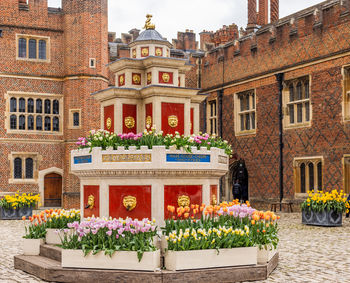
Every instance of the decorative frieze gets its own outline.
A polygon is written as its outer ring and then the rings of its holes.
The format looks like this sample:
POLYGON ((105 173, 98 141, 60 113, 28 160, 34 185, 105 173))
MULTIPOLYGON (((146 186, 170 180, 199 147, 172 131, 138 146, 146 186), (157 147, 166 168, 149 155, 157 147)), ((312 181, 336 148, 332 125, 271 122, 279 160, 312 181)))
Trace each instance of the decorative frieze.
POLYGON ((102 157, 102 162, 151 162, 152 160, 152 155, 150 154, 103 154, 102 157))

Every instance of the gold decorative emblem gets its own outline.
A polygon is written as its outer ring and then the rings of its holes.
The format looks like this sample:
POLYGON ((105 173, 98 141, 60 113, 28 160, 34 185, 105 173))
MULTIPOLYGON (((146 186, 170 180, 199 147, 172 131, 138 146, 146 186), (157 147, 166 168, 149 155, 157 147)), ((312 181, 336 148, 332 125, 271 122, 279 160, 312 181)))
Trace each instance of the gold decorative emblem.
POLYGON ((167 48, 167 57, 171 57, 169 55, 169 50, 167 48))
POLYGON ((148 48, 142 48, 141 52, 142 56, 146 57, 147 56, 149 55, 149 51, 148 48))
POLYGON ((190 121, 190 130, 192 130, 192 123, 190 121))
POLYGON ((124 77, 122 74, 119 78, 119 84, 122 85, 124 84, 124 77))
POLYGON ((215 194, 213 194, 211 200, 211 205, 217 205, 217 199, 215 194))
POLYGON ((141 76, 138 74, 134 74, 133 77, 133 83, 136 84, 140 84, 141 80, 141 76))
POLYGON ((156 48, 156 53, 155 51, 156 55, 157 56, 162 56, 162 49, 160 48, 156 48))
POLYGON ((107 118, 106 123, 107 129, 110 130, 112 126, 112 120, 109 116, 109 118, 107 118))
POLYGON ((184 195, 180 196, 178 198, 178 205, 179 207, 183 207, 190 206, 190 198, 188 196, 184 195))
POLYGON ((124 120, 125 126, 129 129, 130 129, 134 128, 135 124, 135 119, 133 117, 129 116, 127 118, 126 116, 124 120))
POLYGON ((155 25, 151 23, 151 21, 152 15, 148 14, 146 16, 147 20, 146 20, 144 28, 147 30, 151 29, 155 29, 155 25))
POLYGON ((136 54, 136 49, 133 49, 132 52, 132 57, 135 58, 136 58, 137 52, 136 54))
POLYGON ((147 74, 147 82, 149 85, 152 81, 152 73, 150 72, 148 73, 147 74))
POLYGON ((146 119, 146 125, 148 126, 152 126, 152 117, 151 116, 147 116, 146 119))
POLYGON ((123 199, 123 204, 127 211, 131 211, 135 208, 137 204, 137 200, 136 197, 132 196, 125 196, 123 199))
POLYGON ((173 115, 172 115, 168 117, 168 125, 173 128, 174 128, 178 126, 178 120, 177 116, 173 115))
POLYGON ((88 200, 87 207, 86 205, 85 209, 89 209, 88 208, 92 210, 94 207, 95 201, 95 197, 93 195, 89 195, 88 200))
POLYGON ((170 81, 170 77, 169 73, 164 73, 163 72, 162 77, 163 82, 168 83, 170 81))

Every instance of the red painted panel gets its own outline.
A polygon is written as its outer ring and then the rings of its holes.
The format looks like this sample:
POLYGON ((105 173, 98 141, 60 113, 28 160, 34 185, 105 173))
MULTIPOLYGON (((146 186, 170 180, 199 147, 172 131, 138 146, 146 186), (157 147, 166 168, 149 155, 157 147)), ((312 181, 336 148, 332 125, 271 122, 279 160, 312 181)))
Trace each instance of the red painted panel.
POLYGON ((141 50, 141 57, 145 57, 149 56, 149 47, 142 47, 141 50))
POLYGON ((110 132, 114 132, 114 105, 104 106, 104 129, 110 131, 110 132))
POLYGON ((179 135, 184 134, 184 104, 171 103, 167 103, 163 102, 162 105, 162 130, 166 136, 166 134, 174 134, 176 130, 177 131, 181 134, 179 135), (171 127, 169 124, 169 119, 167 119, 171 116, 176 116, 178 120, 178 123, 176 127, 171 127))
POLYGON ((145 105, 146 110, 145 113, 146 113, 145 118, 145 127, 148 128, 152 127, 153 123, 153 112, 152 103, 150 103, 145 105))
POLYGON ((137 129, 137 105, 127 104, 123 104, 123 133, 129 133, 131 132, 136 133, 137 129), (132 120, 133 118, 133 128, 129 123, 128 125, 128 121, 132 120))
POLYGON ((192 135, 194 131, 193 132, 194 124, 194 108, 191 108, 190 111, 190 134, 192 135))
POLYGON ((159 72, 159 83, 168 84, 173 84, 173 73, 171 72, 159 72))
POLYGON ((118 86, 121 87, 119 86, 124 86, 125 84, 125 74, 122 74, 118 76, 118 86))
POLYGON ((155 50, 155 55, 158 56, 163 56, 163 48, 161 47, 156 47, 155 50))
POLYGON ((217 194, 218 190, 218 186, 216 185, 211 185, 210 188, 210 203, 211 205, 215 205, 218 204, 218 196, 217 194), (215 195, 215 200, 214 198, 215 195))
POLYGON ((151 186, 109 186, 109 216, 117 218, 121 217, 124 218, 128 217, 140 219, 147 218, 151 219, 151 186), (136 197, 136 206, 133 210, 129 211, 126 208, 123 203, 123 199, 128 196, 136 197))
POLYGON ((165 186, 164 187, 164 215, 165 219, 168 219, 171 215, 167 210, 167 206, 169 205, 173 206, 178 207, 178 198, 183 195, 188 196, 190 199, 190 204, 196 204, 201 205, 202 203, 202 186, 200 185, 167 185, 165 186))
POLYGON ((84 206, 84 217, 91 217, 94 215, 95 217, 99 217, 100 216, 99 211, 99 186, 95 185, 97 186, 84 186, 83 190, 84 192, 84 197, 83 195, 84 200, 83 204, 84 206), (94 198, 94 206, 92 209, 88 208, 85 208, 88 204, 88 199, 91 194, 94 198))

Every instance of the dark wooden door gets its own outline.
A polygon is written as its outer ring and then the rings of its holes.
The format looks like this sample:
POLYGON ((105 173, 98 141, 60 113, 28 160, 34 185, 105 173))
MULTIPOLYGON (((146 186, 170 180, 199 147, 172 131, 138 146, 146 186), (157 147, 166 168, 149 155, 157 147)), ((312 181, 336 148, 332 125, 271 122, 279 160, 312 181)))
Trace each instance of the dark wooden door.
POLYGON ((59 175, 54 173, 50 173, 52 174, 47 174, 44 178, 44 206, 47 207, 61 207, 62 189, 62 176, 59 175))

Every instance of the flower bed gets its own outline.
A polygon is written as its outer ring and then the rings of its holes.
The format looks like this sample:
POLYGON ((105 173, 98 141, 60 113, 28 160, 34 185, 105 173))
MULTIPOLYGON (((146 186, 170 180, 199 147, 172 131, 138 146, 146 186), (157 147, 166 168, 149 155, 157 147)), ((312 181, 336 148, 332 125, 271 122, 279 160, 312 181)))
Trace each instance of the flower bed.
POLYGON ((202 147, 206 147, 208 150, 213 147, 223 149, 228 156, 232 156, 232 149, 228 142, 214 135, 205 134, 186 136, 176 133, 175 135, 169 134, 164 136, 162 131, 156 132, 155 127, 150 130, 146 130, 142 133, 136 134, 132 133, 124 134, 117 134, 111 133, 105 130, 92 130, 87 138, 83 137, 79 137, 77 144, 80 148, 78 149, 99 147, 105 150, 109 148, 117 149, 119 147, 124 147, 127 149, 131 146, 136 146, 137 150, 141 148, 141 146, 147 146, 150 150, 154 146, 164 146, 167 148, 174 146, 178 149, 183 148, 185 151, 190 152, 192 147, 197 147, 198 151, 202 147))
POLYGON ((337 226, 342 226, 342 214, 349 209, 349 204, 346 200, 346 195, 341 191, 333 190, 330 192, 322 192, 324 191, 314 192, 312 191, 308 193, 308 198, 301 204, 302 210, 302 223, 308 225, 324 226, 328 227, 337 226))
POLYGON ((7 220, 17 220, 22 218, 23 216, 28 217, 32 215, 32 211, 34 206, 41 200, 39 195, 28 194, 24 193, 20 196, 17 192, 15 195, 5 195, 0 201, 0 219, 7 220))
POLYGON ((257 264, 258 253, 257 249, 275 249, 278 243, 277 228, 277 217, 274 213, 257 211, 249 206, 249 203, 241 205, 236 202, 229 203, 225 202, 217 206, 209 206, 204 209, 204 206, 192 205, 191 207, 177 208, 170 206, 167 209, 173 214, 171 218, 165 221, 165 227, 162 228, 167 244, 165 255, 165 265, 167 269, 174 270, 232 266, 257 264), (192 265, 188 262, 188 258, 193 258, 199 256, 199 260, 194 260, 192 265), (204 210, 204 216, 200 213, 204 210), (232 258, 229 261, 227 257, 232 258))
POLYGON ((87 268, 145 270, 152 271, 160 267, 160 254, 156 247, 153 239, 157 235, 155 221, 149 221, 147 218, 140 221, 128 218, 125 220, 121 219, 107 220, 92 218, 85 221, 68 224, 68 227, 74 229, 74 233, 70 235, 65 234, 61 247, 64 249, 62 253, 62 267, 78 267, 87 268))

